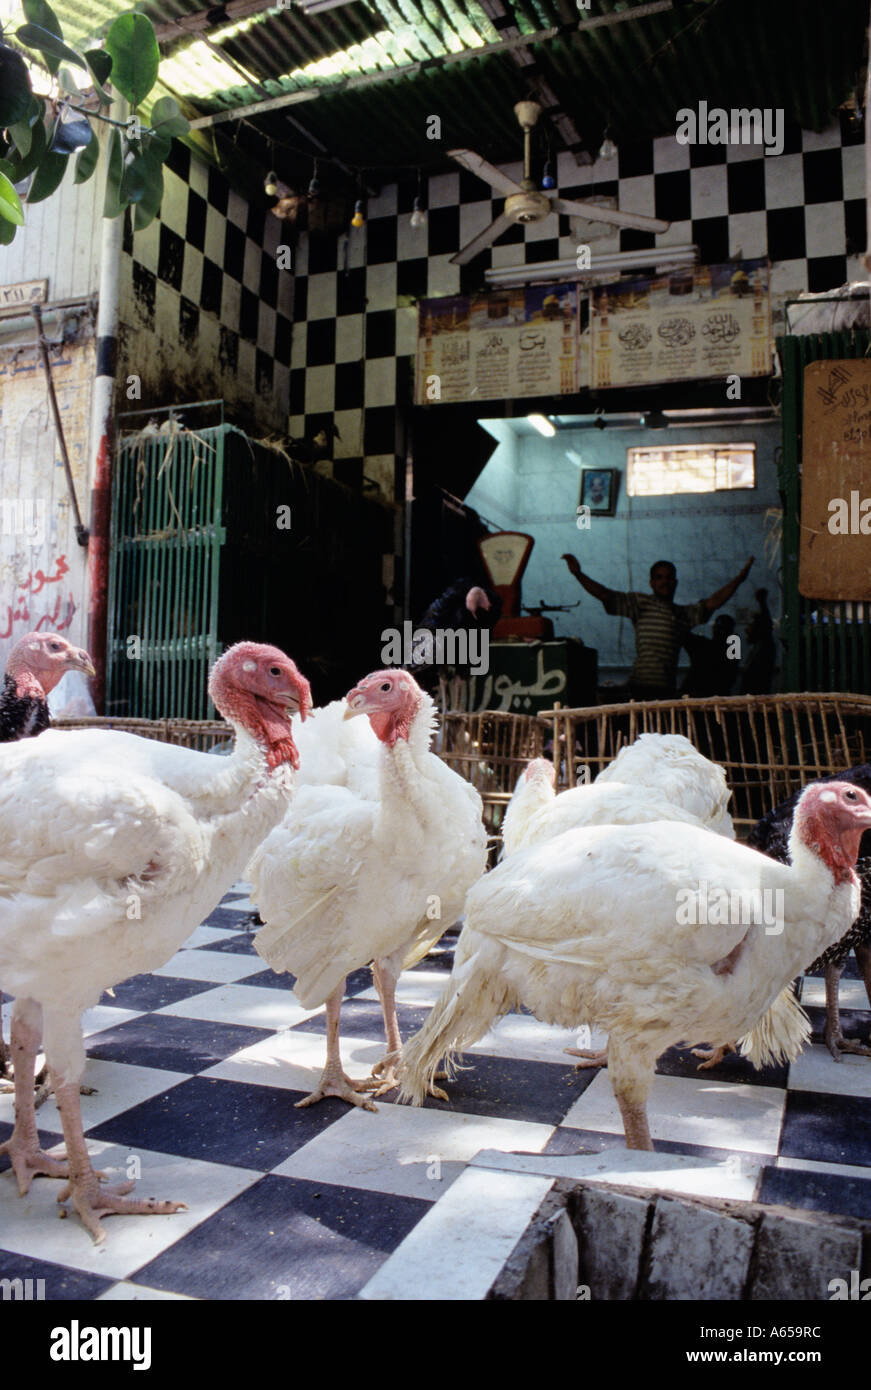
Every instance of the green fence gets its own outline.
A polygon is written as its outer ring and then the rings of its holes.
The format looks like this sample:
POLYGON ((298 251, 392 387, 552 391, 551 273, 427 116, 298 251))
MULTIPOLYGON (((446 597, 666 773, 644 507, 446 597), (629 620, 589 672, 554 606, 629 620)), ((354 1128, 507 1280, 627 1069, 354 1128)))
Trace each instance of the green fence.
POLYGON ((779 471, 780 490, 783 496, 783 614, 781 632, 783 647, 783 688, 788 691, 836 691, 871 694, 871 604, 846 601, 822 601, 800 595, 798 585, 800 526, 804 368, 811 362, 868 356, 871 339, 868 330, 859 329, 845 332, 778 337, 777 343, 783 374, 783 448, 779 471))
POLYGON ((120 433, 114 481, 107 645, 107 713, 156 718, 204 719, 215 715, 207 694, 208 670, 221 649, 218 638, 218 607, 221 551, 226 536, 222 521, 222 491, 226 425, 187 431, 172 412, 161 427, 151 424, 136 432, 120 433))

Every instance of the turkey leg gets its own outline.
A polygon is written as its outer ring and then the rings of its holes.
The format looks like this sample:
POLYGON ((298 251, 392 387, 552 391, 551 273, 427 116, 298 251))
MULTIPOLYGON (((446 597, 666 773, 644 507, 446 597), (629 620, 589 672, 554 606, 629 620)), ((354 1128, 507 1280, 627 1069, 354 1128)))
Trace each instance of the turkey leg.
MULTIPOLYGON (((400 1082, 398 1071, 402 1054, 402 1043, 395 1003, 395 991, 399 968, 390 957, 373 961, 372 968, 373 979, 380 999, 384 1019, 387 1053, 375 1065, 366 1083, 377 1097, 398 1086, 400 1082)), ((449 1101, 448 1093, 435 1084, 435 1077, 428 1088, 428 1094, 443 1101, 449 1101)), ((436 1073, 436 1078, 443 1078, 446 1073, 436 1073)))
POLYGON ((327 1040, 327 1059, 317 1089, 295 1104, 297 1108, 304 1108, 328 1097, 336 1097, 356 1106, 372 1111, 377 1109, 370 1099, 363 1093, 370 1088, 370 1080, 354 1081, 345 1074, 342 1067, 339 1040, 339 1020, 345 985, 344 979, 326 1002, 327 1040))
POLYGON ((652 1151, 654 1147, 649 1129, 645 1103, 632 1103, 617 1093, 616 1097, 623 1121, 627 1148, 652 1151))
POLYGON ((826 1019, 824 1031, 824 1040, 834 1060, 840 1061, 842 1053, 871 1056, 871 1046, 844 1037, 841 1027, 839 1000, 839 983, 844 964, 830 963, 825 967, 826 1019))
POLYGON ((650 1133, 646 1110, 646 1104, 655 1064, 655 1056, 645 1055, 641 1048, 623 1038, 616 1038, 612 1035, 609 1039, 609 1076, 613 1092, 622 1116, 627 1148, 651 1151, 654 1147, 650 1133))
POLYGON ((57 1178, 69 1177, 66 1162, 41 1150, 37 1128, 34 1083, 35 1062, 41 1040, 41 1008, 34 1000, 20 999, 15 1002, 11 1029, 12 1051, 14 1059, 15 1119, 12 1137, 0 1147, 0 1152, 9 1154, 18 1185, 19 1195, 26 1196, 36 1174, 57 1178))
POLYGON ((147 1198, 126 1198, 135 1185, 132 1180, 114 1187, 102 1186, 99 1173, 93 1169, 84 1139, 78 1078, 68 1081, 55 1073, 54 1093, 61 1117, 69 1162, 69 1181, 57 1198, 59 1204, 70 1200, 95 1243, 100 1245, 106 1238, 100 1219, 100 1215, 147 1215, 170 1214, 187 1208, 185 1203, 147 1198))

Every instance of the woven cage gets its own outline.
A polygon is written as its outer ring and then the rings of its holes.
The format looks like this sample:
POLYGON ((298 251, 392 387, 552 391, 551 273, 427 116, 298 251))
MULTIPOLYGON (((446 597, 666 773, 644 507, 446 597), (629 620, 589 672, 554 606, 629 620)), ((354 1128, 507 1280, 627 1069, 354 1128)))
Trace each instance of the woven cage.
POLYGON ((490 711, 475 713, 451 713, 442 715, 434 749, 446 763, 477 788, 484 804, 484 819, 490 834, 498 831, 504 811, 519 777, 529 760, 542 755, 548 729, 536 716, 490 711))
POLYGON ((733 794, 730 809, 739 838, 764 814, 810 780, 867 762, 871 745, 871 697, 841 693, 812 693, 639 702, 550 712, 540 715, 552 741, 560 788, 591 779, 642 732, 677 733, 686 736, 700 752, 722 766, 733 794))
POLYGON ((216 746, 233 739, 233 729, 222 720, 153 719, 103 716, 63 718, 52 721, 52 727, 59 729, 85 729, 89 728, 121 731, 160 741, 201 751, 207 751, 216 746))

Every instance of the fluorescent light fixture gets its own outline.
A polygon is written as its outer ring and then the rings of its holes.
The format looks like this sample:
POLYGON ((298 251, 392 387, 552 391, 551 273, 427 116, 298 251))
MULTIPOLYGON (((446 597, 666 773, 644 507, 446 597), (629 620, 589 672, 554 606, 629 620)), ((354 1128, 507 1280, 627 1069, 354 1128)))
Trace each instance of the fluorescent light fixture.
POLYGON ((652 267, 671 270, 694 265, 699 259, 699 249, 693 244, 681 245, 613 253, 592 254, 590 267, 579 271, 575 259, 559 260, 485 270, 485 280, 491 286, 505 286, 559 279, 579 280, 611 273, 622 274, 628 271, 652 267))
POLYGON ((553 437, 556 433, 555 426, 544 416, 540 414, 531 414, 526 417, 528 423, 534 427, 540 434, 546 437, 553 437))
POLYGON ((296 0, 297 8, 307 15, 315 14, 332 9, 341 7, 353 1, 351 0, 296 0))

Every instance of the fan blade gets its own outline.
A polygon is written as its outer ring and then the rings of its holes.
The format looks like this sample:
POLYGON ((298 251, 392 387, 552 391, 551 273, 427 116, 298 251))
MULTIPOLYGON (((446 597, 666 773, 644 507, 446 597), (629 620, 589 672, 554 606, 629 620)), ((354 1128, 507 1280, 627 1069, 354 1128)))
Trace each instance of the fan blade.
POLYGON ((590 221, 601 221, 617 227, 624 227, 653 232, 664 232, 671 226, 670 222, 640 214, 626 212, 619 209, 612 209, 592 203, 586 203, 563 200, 557 197, 552 204, 554 211, 572 216, 584 218, 590 221))
POLYGON ((462 266, 470 261, 481 251, 491 244, 504 232, 514 225, 513 219, 503 213, 478 234, 455 255, 451 257, 451 262, 462 266))
POLYGON ((465 149, 448 150, 448 156, 488 184, 498 192, 506 196, 522 192, 522 186, 513 180, 473 151, 465 149))

